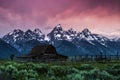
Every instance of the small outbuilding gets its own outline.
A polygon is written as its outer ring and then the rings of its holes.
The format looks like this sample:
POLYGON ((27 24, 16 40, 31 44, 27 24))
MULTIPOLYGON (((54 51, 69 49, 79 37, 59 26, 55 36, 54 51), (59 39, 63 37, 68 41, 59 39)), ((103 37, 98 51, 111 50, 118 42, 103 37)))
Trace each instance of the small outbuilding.
POLYGON ((33 47, 29 54, 19 57, 17 57, 17 58, 25 60, 26 59, 27 60, 40 61, 66 61, 68 57, 57 53, 57 52, 54 46, 50 45, 40 45, 33 47))

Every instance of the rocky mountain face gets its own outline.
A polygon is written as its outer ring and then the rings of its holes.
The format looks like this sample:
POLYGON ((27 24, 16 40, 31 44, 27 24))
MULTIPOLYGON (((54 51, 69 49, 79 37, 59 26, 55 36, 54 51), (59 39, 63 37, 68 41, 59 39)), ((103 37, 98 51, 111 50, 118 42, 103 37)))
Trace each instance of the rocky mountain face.
POLYGON ((42 33, 40 29, 30 30, 25 31, 25 32, 19 29, 14 30, 11 32, 5 35, 2 39, 6 42, 14 47, 19 51, 22 53, 28 53, 32 47, 36 46, 37 45, 51 44, 55 46, 58 52, 58 53, 70 56, 74 55, 78 55, 87 54, 94 55, 102 53, 105 54, 116 54, 120 49, 120 43, 119 39, 110 39, 104 36, 98 34, 94 34, 89 31, 89 29, 85 28, 83 31, 79 32, 77 32, 71 28, 72 29, 65 30, 64 31, 62 27, 59 23, 58 25, 54 27, 52 31, 46 35, 42 33))
POLYGON ((19 29, 16 29, 11 32, 5 35, 2 39, 9 44, 16 48, 18 51, 23 52, 24 49, 22 48, 24 48, 23 45, 28 42, 32 40, 36 40, 40 42, 44 42, 45 35, 40 31, 42 30, 36 29, 33 31, 30 30, 30 29, 25 32, 23 32, 23 31, 19 29))
POLYGON ((3 41, 4 40, 8 43, 14 43, 19 41, 23 41, 26 42, 24 41, 34 40, 43 41, 45 36, 39 29, 35 29, 34 31, 28 30, 25 32, 23 32, 23 31, 19 29, 16 29, 11 32, 7 34, 3 37, 3 41))
POLYGON ((10 55, 14 55, 12 54, 17 55, 21 54, 16 50, 18 49, 16 49, 9 44, 4 41, 1 39, 0 40, 0 59, 10 59, 10 55))

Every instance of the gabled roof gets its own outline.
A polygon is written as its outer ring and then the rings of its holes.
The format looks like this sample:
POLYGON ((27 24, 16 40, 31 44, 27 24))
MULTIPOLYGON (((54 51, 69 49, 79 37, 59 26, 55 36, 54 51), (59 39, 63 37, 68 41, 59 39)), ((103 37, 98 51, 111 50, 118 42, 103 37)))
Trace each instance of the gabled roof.
POLYGON ((57 54, 57 52, 54 46, 50 45, 45 45, 39 46, 40 45, 33 47, 29 55, 41 55, 46 53, 53 54, 57 54))
POLYGON ((63 55, 57 54, 57 52, 54 46, 50 45, 41 45, 39 46, 40 45, 33 47, 30 53, 26 55, 19 57, 17 58, 26 58, 37 57, 41 58, 46 57, 47 58, 48 56, 48 60, 50 58, 57 59, 62 58, 67 59, 68 57, 63 55))

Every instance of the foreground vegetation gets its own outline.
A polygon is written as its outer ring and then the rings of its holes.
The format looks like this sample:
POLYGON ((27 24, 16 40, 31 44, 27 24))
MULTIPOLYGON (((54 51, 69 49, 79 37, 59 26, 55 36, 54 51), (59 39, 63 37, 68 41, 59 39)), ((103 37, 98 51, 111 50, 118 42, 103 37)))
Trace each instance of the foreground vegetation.
POLYGON ((23 63, 12 61, 0 61, 0 80, 2 79, 3 80, 120 80, 120 64, 118 63, 100 63, 92 62, 88 63, 70 62, 64 62, 48 63, 33 63, 29 62, 27 63, 23 63))

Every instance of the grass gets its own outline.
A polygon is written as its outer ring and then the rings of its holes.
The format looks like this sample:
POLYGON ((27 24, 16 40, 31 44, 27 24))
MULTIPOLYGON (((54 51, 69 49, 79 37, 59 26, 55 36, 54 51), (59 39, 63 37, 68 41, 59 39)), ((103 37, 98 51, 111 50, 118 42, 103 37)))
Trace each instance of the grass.
MULTIPOLYGON (((9 65, 13 65, 16 67, 17 67, 18 70, 23 69, 28 69, 29 66, 32 70, 32 67, 31 66, 35 65, 36 66, 36 70, 38 65, 38 67, 43 66, 47 66, 47 71, 48 70, 50 70, 52 66, 54 66, 67 67, 67 66, 80 70, 81 65, 86 64, 90 64, 92 66, 97 68, 101 70, 105 70, 109 64, 109 66, 112 66, 116 64, 120 64, 120 61, 114 62, 101 63, 95 62, 51 62, 47 63, 49 62, 42 63, 38 62, 34 63, 30 62, 23 62, 25 63, 21 62, 23 63, 20 62, 7 60, 0 60, 0 65, 4 65, 5 66, 9 65), (19 65, 15 65, 16 64, 20 64, 19 65), (28 64, 30 65, 27 65, 28 64)), ((38 71, 38 76, 39 74, 38 78, 41 80, 49 80, 49 76, 45 75, 47 74, 42 74, 42 72, 39 73, 38 71)), ((42 68, 45 69, 46 69, 46 68, 42 68)), ((36 71, 37 73, 37 69, 36 71)), ((41 69, 40 71, 42 71, 41 69)))
MULTIPOLYGON (((80 66, 82 64, 89 64, 94 66, 95 67, 99 68, 100 69, 104 69, 107 65, 120 64, 120 61, 115 61, 117 62, 108 62, 104 63, 94 62, 45 62, 41 63, 43 62, 37 62, 33 64, 46 64, 50 66, 58 65, 61 66, 69 66, 76 67, 76 68, 80 66)), ((23 64, 28 63, 33 63, 31 62, 21 62, 23 63, 16 61, 4 60, 0 60, 0 64, 10 63, 8 62, 13 63, 22 63, 20 64, 25 63, 23 64)))

